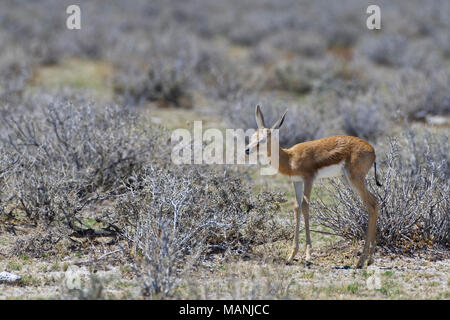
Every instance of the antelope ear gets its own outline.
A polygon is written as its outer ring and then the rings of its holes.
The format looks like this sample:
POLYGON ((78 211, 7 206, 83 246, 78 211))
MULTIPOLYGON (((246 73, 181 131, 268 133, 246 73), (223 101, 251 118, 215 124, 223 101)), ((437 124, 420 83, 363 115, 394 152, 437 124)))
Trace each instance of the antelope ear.
POLYGON ((287 110, 286 110, 282 117, 273 125, 272 129, 279 129, 283 123, 285 119, 286 113, 287 115, 287 110))
POLYGON ((259 129, 265 128, 264 118, 262 113, 260 109, 260 105, 257 105, 256 108, 255 113, 255 117, 257 125, 259 129))

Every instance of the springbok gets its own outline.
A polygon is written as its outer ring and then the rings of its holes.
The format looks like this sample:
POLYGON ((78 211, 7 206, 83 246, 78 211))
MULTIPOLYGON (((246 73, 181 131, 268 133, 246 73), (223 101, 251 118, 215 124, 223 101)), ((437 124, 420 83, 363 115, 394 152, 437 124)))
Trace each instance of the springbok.
POLYGON ((373 165, 375 169, 375 178, 377 185, 381 186, 377 179, 375 150, 369 143, 362 139, 350 136, 334 136, 306 142, 300 143, 286 149, 280 147, 277 141, 272 141, 271 136, 274 129, 279 129, 284 121, 287 111, 283 115, 270 129, 266 127, 263 115, 258 104, 255 113, 258 130, 251 136, 250 141, 244 152, 248 155, 256 150, 259 155, 266 156, 272 166, 280 173, 291 178, 295 189, 296 203, 294 207, 295 217, 295 230, 292 251, 286 263, 291 264, 298 251, 299 243, 299 210, 300 206, 304 217, 306 237, 306 263, 310 265, 311 255, 311 245, 309 221, 309 202, 313 184, 316 179, 343 176, 349 185, 358 192, 369 213, 368 228, 363 251, 356 267, 361 268, 369 255, 368 265, 374 262, 372 256, 374 250, 376 233, 376 223, 378 211, 378 204, 376 198, 367 190, 365 177, 373 165), (271 150, 276 150, 278 148, 278 161, 271 160, 271 150), (278 145, 272 146, 272 142, 278 145))

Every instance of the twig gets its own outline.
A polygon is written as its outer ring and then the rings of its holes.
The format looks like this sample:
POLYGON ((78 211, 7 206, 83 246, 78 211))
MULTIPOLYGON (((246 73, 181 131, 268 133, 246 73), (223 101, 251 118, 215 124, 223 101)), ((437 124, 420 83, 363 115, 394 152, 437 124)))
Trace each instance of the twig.
POLYGON ((310 229, 311 232, 321 233, 324 234, 336 236, 342 237, 344 236, 334 233, 328 232, 316 230, 310 229))
POLYGON ((114 254, 118 252, 123 251, 123 248, 121 248, 110 252, 108 252, 99 257, 100 258, 95 259, 95 261, 99 261, 99 260, 103 259, 108 256, 114 254))
MULTIPOLYGON (((310 229, 311 232, 313 232, 325 234, 329 235, 338 236, 344 238, 344 236, 334 233, 322 231, 310 229)), ((305 228, 303 228, 299 230, 299 232, 305 230, 305 228)))
POLYGON ((89 260, 90 261, 82 262, 75 263, 75 265, 79 266, 84 265, 88 265, 99 261, 105 258, 110 255, 114 254, 118 252, 123 251, 123 248, 121 248, 110 252, 108 252, 104 254, 98 258, 89 260))

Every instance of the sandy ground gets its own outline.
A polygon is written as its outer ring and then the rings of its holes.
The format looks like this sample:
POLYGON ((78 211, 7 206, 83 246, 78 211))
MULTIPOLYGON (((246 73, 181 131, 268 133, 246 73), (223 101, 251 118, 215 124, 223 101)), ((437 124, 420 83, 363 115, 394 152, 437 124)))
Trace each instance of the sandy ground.
MULTIPOLYGON (((250 256, 242 257, 217 255, 200 267, 191 271, 181 279, 173 297, 181 299, 446 299, 450 299, 450 259, 446 258, 436 261, 430 261, 430 252, 412 257, 381 254, 380 249, 376 254, 375 263, 364 269, 355 269, 356 255, 361 244, 347 245, 343 242, 331 242, 317 240, 313 253, 313 265, 305 266, 300 250, 294 265, 286 265, 284 259, 289 246, 287 240, 254 248, 254 253, 250 256)), ((27 236, 18 232, 14 236, 3 229, 0 233, 0 270, 20 275, 22 279, 14 284, 0 283, 0 299, 75 299, 79 298, 126 299, 143 299, 138 280, 131 271, 134 266, 123 257, 121 248, 114 244, 108 244, 107 239, 86 242, 75 250, 63 250, 39 257, 31 257, 25 254, 19 255, 11 255, 11 250, 18 239, 27 236)))

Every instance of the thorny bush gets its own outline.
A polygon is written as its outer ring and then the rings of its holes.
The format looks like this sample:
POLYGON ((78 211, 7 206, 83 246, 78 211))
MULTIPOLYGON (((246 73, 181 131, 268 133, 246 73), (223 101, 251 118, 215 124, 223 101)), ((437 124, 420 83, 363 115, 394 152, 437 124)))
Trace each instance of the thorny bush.
POLYGON ((248 254, 253 246, 290 237, 288 230, 276 220, 274 215, 279 208, 279 203, 285 201, 281 195, 264 192, 255 196, 249 187, 243 184, 234 172, 226 170, 222 172, 201 166, 170 167, 168 171, 150 165, 141 175, 134 176, 135 182, 128 187, 128 192, 119 197, 112 213, 107 215, 110 223, 119 226, 125 238, 131 242, 135 252, 144 258, 138 266, 143 278, 144 292, 149 295, 168 294, 177 285, 180 274, 212 253, 221 252, 230 252, 240 254, 248 254))
POLYGON ((4 188, 5 197, 34 221, 49 224, 56 222, 73 223, 72 219, 89 203, 106 199, 120 192, 121 183, 158 152, 153 152, 158 141, 159 131, 140 126, 138 119, 126 110, 115 107, 109 107, 99 110, 87 104, 56 101, 52 104, 46 105, 40 115, 6 115, 4 121, 7 125, 7 136, 2 142, 4 152, 9 155, 10 162, 15 160, 15 165, 10 164, 4 188))
MULTIPOLYGON (((394 252, 412 252, 421 248, 433 246, 447 251, 450 246, 450 187, 448 183, 449 175, 449 139, 448 134, 439 135, 435 136, 428 132, 422 135, 415 134, 412 130, 407 130, 401 139, 390 139, 390 149, 383 161, 384 165, 379 173, 383 187, 378 188, 369 183, 371 191, 378 199, 380 206, 377 224, 377 244, 394 252)), ((368 220, 366 209, 355 193, 347 186, 343 187, 341 183, 333 182, 328 189, 336 200, 331 204, 325 204, 322 200, 316 201, 313 205, 317 213, 316 220, 320 224, 333 230, 340 235, 349 240, 364 239, 368 220)))

